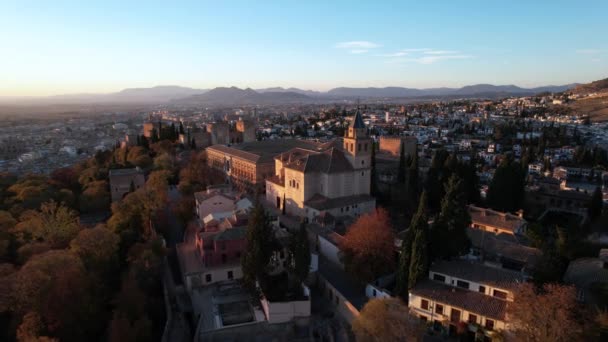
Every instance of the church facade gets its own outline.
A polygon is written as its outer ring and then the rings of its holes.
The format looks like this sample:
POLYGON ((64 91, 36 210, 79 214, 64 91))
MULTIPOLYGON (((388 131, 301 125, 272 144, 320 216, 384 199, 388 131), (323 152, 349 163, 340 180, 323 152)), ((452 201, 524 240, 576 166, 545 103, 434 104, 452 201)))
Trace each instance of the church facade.
POLYGON ((367 133, 360 111, 357 112, 343 138, 322 144, 314 148, 294 148, 275 157, 275 175, 266 180, 266 199, 289 214, 307 218, 311 221, 315 217, 328 212, 335 217, 344 216, 357 216, 375 209, 375 200, 370 194, 371 168, 371 156, 372 142, 367 133))

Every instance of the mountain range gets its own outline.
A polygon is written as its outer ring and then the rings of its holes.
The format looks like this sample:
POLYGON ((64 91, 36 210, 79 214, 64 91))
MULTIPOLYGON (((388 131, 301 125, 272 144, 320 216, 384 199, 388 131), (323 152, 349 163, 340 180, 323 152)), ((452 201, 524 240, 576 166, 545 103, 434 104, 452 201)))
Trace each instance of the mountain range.
POLYGON ((23 104, 76 104, 121 103, 191 105, 214 106, 249 105, 289 104, 302 103, 317 103, 357 99, 424 98, 496 98, 508 96, 515 96, 532 95, 544 92, 561 92, 575 87, 579 84, 571 84, 559 86, 548 86, 533 88, 524 88, 513 85, 476 84, 459 88, 435 88, 421 89, 400 87, 366 88, 357 88, 341 87, 332 89, 326 92, 279 87, 260 89, 229 87, 220 87, 212 89, 199 89, 177 86, 159 86, 148 88, 129 88, 115 93, 99 94, 75 94, 41 97, 0 97, 0 103, 23 104))

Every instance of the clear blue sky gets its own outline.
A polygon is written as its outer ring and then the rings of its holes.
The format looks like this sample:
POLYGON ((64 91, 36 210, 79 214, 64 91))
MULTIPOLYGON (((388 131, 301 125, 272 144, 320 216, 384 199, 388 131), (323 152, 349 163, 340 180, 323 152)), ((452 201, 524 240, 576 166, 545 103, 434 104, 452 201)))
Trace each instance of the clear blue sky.
POLYGON ((220 86, 259 87, 279 86, 323 90, 338 86, 401 86, 416 87, 459 86, 476 83, 513 84, 528 86, 582 82, 608 77, 608 1, 451 1, 261 1, 75 1, 19 1, 0 1, 0 95, 39 95, 114 91, 129 87, 145 87, 157 85, 180 85, 201 88, 220 86))

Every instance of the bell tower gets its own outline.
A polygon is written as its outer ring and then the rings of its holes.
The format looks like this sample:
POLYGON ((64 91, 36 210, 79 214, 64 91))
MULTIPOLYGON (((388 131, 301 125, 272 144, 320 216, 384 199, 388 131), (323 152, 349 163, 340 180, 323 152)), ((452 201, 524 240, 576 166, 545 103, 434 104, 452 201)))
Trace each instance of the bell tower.
POLYGON ((371 151, 372 145, 371 140, 368 135, 367 130, 363 121, 359 107, 345 134, 343 141, 343 148, 346 156, 355 170, 368 170, 371 166, 371 151))

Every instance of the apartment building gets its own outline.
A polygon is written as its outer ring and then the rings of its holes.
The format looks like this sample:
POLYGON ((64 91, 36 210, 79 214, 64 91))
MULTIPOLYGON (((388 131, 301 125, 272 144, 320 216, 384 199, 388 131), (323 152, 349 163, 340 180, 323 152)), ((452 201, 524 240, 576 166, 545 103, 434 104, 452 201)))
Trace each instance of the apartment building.
POLYGON ((516 284, 525 280, 521 273, 463 260, 440 261, 432 265, 429 272, 429 278, 418 283, 409 293, 409 306, 412 312, 423 320, 433 322, 436 327, 445 327, 450 334, 455 334, 458 329, 466 328, 473 337, 483 335, 484 339, 491 340, 496 336, 497 332, 507 329, 506 309, 509 302, 514 300, 513 290, 516 284))

